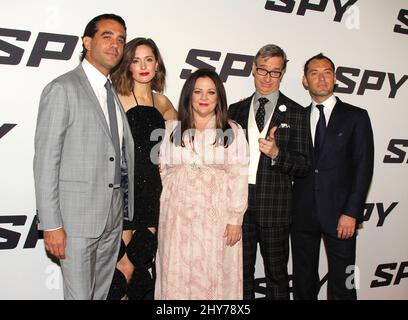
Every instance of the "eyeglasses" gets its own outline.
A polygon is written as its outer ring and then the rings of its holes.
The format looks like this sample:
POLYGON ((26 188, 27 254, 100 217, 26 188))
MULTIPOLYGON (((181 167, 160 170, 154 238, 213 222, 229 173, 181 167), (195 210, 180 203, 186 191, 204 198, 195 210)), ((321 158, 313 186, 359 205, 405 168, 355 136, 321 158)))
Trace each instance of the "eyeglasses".
POLYGON ((269 71, 265 69, 257 67, 256 70, 257 74, 262 76, 266 76, 268 74, 273 78, 278 78, 280 77, 282 73, 281 71, 277 71, 273 70, 269 71))

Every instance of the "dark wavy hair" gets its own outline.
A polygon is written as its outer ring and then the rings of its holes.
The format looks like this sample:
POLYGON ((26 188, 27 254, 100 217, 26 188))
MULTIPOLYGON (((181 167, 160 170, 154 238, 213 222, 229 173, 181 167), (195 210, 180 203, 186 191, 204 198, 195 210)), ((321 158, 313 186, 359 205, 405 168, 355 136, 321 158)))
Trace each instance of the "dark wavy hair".
MULTIPOLYGON (((106 13, 107 14, 102 14, 93 18, 86 26, 83 34, 82 39, 85 37, 89 37, 93 38, 96 33, 98 30, 98 22, 102 20, 113 20, 119 23, 123 26, 125 31, 126 31, 126 24, 122 17, 119 16, 114 14, 110 14, 106 13)), ((83 61, 86 55, 87 51, 83 43, 82 45, 83 49, 80 56, 80 61, 83 61)))
POLYGON ((194 117, 192 103, 192 96, 196 82, 200 78, 209 78, 214 82, 216 89, 218 100, 215 110, 216 120, 216 129, 222 129, 217 131, 216 137, 214 143, 216 145, 222 145, 226 148, 231 144, 234 139, 234 134, 228 120, 227 101, 225 89, 223 83, 216 72, 210 69, 203 68, 197 70, 188 77, 183 86, 180 97, 178 107, 178 117, 179 123, 171 134, 170 139, 175 145, 185 147, 183 136, 187 133, 191 134, 188 141, 193 142, 195 136, 190 133, 195 130, 194 117))
POLYGON ((123 57, 121 61, 113 70, 111 74, 112 81, 118 94, 128 95, 134 90, 134 81, 131 72, 129 68, 134 58, 136 48, 141 45, 145 45, 151 48, 154 56, 158 63, 157 71, 151 82, 151 86, 154 91, 161 93, 164 91, 165 85, 166 69, 161 55, 159 49, 154 41, 149 38, 138 37, 130 41, 125 45, 123 57))

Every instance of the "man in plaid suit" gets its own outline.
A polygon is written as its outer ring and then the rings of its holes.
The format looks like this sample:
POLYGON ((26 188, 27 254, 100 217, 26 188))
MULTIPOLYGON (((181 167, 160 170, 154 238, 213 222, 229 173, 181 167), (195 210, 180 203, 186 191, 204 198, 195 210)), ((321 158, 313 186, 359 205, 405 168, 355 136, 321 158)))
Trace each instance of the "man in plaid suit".
POLYGON ((252 69, 256 92, 247 98, 230 106, 229 111, 230 117, 241 125, 246 132, 250 148, 249 191, 249 205, 243 221, 243 229, 244 299, 254 299, 254 276, 257 247, 258 242, 264 264, 266 282, 266 299, 289 299, 289 284, 287 266, 289 251, 289 233, 292 192, 292 183, 294 176, 305 176, 310 168, 310 162, 307 127, 307 121, 305 109, 281 93, 279 87, 286 69, 287 60, 285 52, 276 45, 268 44, 261 48, 255 57, 252 69))

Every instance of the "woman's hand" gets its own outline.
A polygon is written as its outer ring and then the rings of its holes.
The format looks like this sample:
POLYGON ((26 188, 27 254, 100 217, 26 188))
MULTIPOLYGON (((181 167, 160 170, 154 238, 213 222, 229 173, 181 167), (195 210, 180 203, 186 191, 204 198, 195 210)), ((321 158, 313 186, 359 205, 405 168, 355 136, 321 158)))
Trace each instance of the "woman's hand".
POLYGON ((224 237, 226 237, 226 245, 228 246, 232 246, 234 245, 241 239, 242 229, 241 225, 235 225, 227 224, 224 234, 224 237))

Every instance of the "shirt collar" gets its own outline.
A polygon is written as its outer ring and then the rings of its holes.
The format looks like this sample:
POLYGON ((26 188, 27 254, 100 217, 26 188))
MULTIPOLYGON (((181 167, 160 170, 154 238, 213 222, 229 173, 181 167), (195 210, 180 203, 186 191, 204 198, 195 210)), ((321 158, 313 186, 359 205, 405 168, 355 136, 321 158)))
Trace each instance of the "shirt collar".
POLYGON ((335 96, 333 95, 331 95, 331 96, 321 103, 317 103, 316 101, 312 100, 312 106, 317 109, 316 106, 316 105, 321 104, 319 105, 324 105, 324 108, 329 110, 332 111, 337 101, 335 96))
POLYGON ((85 58, 82 62, 82 66, 87 77, 90 82, 93 86, 100 87, 104 87, 104 86, 108 78, 106 77, 98 70, 86 59, 85 58))
POLYGON ((267 99, 271 102, 275 102, 274 104, 275 106, 279 96, 279 90, 275 90, 277 91, 272 92, 267 95, 262 95, 258 92, 257 91, 255 92, 254 101, 258 102, 258 99, 262 97, 268 98, 267 99))

